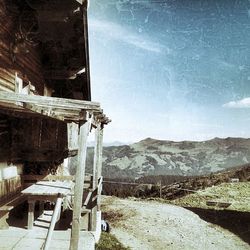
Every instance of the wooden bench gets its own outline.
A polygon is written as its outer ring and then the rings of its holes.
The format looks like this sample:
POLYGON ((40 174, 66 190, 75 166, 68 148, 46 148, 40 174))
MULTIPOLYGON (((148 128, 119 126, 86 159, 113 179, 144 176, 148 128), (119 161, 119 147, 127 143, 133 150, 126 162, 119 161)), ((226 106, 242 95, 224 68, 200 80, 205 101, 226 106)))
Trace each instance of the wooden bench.
POLYGON ((7 222, 8 217, 9 219, 9 215, 10 211, 18 205, 25 201, 25 200, 24 196, 20 193, 18 194, 17 194, 10 199, 4 203, 3 202, 0 206, 0 229, 7 229, 9 228, 9 224, 7 222))
POLYGON ((24 197, 21 193, 22 186, 21 184, 21 180, 20 176, 18 176, 13 178, 5 180, 0 181, 0 229, 5 229, 9 227, 9 226, 6 220, 7 220, 9 216, 9 212, 16 206, 18 205, 24 201, 24 197))

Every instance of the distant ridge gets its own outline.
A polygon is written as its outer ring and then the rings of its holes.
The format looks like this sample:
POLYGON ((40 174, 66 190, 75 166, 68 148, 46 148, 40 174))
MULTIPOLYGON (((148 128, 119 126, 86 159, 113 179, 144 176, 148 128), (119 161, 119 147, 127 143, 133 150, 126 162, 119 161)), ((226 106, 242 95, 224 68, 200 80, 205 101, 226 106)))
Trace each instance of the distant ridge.
MULTIPOLYGON (((177 141, 159 140, 148 137, 138 142, 129 145, 105 146, 103 150, 103 176, 111 178, 137 178, 149 175, 179 175, 183 176, 202 175, 223 170, 229 168, 245 164, 250 162, 250 139, 242 138, 235 138, 231 137, 225 138, 215 138, 204 141, 177 141)), ((89 151, 89 162, 93 157, 93 149, 89 151)))
MULTIPOLYGON (((131 143, 126 143, 118 141, 113 141, 115 142, 104 142, 103 145, 104 147, 117 146, 128 145, 131 143)), ((89 143, 88 141, 88 147, 94 147, 95 143, 94 141, 90 141, 89 143)))

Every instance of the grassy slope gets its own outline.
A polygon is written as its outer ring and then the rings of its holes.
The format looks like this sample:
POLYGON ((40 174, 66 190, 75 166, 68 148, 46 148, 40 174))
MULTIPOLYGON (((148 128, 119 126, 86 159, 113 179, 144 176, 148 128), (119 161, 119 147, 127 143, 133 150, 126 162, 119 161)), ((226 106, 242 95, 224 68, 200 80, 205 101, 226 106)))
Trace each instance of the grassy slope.
MULTIPOLYGON (((211 201, 228 202, 233 203, 226 209, 230 210, 250 212, 250 182, 241 182, 237 183, 224 183, 217 186, 210 187, 192 194, 187 195, 184 197, 166 202, 180 206, 189 207, 212 208, 214 208, 206 205, 206 201, 211 201)), ((220 209, 219 207, 213 207, 216 209, 220 209)), ((226 208, 221 208, 224 209, 226 208)))

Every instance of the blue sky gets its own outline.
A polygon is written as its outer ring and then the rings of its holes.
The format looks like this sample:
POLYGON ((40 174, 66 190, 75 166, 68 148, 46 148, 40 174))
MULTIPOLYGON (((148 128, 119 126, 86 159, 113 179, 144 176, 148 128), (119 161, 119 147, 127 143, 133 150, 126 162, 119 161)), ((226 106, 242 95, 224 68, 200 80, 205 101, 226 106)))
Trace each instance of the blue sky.
POLYGON ((91 0, 89 8, 89 32, 92 99, 101 102, 105 112, 113 121, 105 130, 105 142, 115 141, 130 142, 138 141, 147 137, 169 140, 203 140, 218 137, 250 137, 250 31, 250 0, 188 0, 91 0))

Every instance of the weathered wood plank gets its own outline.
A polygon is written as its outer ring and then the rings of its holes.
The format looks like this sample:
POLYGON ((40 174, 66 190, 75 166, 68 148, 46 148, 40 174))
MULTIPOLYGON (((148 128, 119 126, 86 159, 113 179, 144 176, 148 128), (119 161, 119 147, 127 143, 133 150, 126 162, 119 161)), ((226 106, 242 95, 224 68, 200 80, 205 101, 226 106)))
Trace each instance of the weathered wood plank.
MULTIPOLYGON (((33 115, 46 116, 50 118, 55 119, 62 121, 69 122, 77 122, 82 120, 86 120, 86 111, 92 112, 96 114, 93 116, 99 116, 103 112, 100 108, 100 104, 95 102, 85 101, 73 99, 68 99, 52 97, 44 96, 31 95, 27 95, 15 93, 9 93, 4 91, 0 91, 0 106, 6 110, 5 112, 15 112, 14 115, 19 112, 19 115, 24 116, 27 114, 32 116, 33 115)), ((101 120, 93 119, 93 124, 102 123, 107 123, 103 119, 101 120)))
POLYGON ((24 103, 23 106, 24 108, 32 111, 36 113, 38 113, 42 115, 48 116, 55 119, 59 120, 64 121, 64 116, 62 115, 58 115, 56 111, 52 110, 52 108, 45 108, 35 105, 24 103))
POLYGON ((74 185, 73 184, 72 182, 58 181, 41 181, 29 187, 22 191, 23 194, 28 195, 54 195, 61 194, 62 196, 66 196, 71 193, 71 189, 72 190, 74 185))
POLYGON ((53 97, 42 96, 32 95, 28 95, 13 93, 2 91, 0 91, 0 101, 3 101, 11 103, 16 102, 22 102, 41 105, 47 107, 51 107, 65 109, 63 108, 70 109, 79 109, 88 110, 99 111, 100 109, 100 104, 96 102, 85 101, 73 99, 69 99, 53 97))

